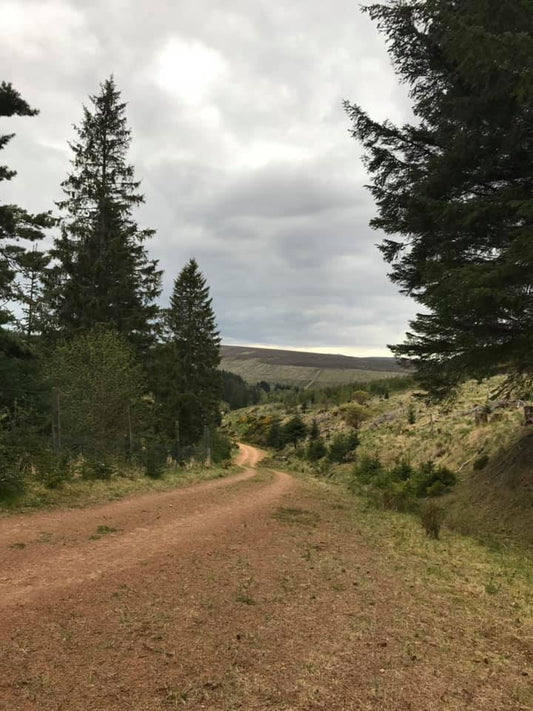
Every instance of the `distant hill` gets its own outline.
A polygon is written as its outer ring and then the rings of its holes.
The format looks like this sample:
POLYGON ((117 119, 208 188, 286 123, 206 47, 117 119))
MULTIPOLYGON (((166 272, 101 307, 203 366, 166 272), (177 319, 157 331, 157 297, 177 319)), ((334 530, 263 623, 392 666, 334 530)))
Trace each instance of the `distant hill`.
POLYGON ((339 355, 239 346, 223 346, 221 348, 221 369, 240 375, 246 382, 255 383, 262 380, 274 384, 297 385, 307 387, 321 387, 359 381, 366 381, 389 377, 406 375, 406 370, 397 365, 393 358, 381 357, 354 357, 339 355))

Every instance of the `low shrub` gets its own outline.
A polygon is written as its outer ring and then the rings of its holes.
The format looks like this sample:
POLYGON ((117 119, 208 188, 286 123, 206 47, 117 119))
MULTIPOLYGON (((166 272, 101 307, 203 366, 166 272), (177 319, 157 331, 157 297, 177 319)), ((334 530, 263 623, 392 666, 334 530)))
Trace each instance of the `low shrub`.
POLYGON ((65 453, 57 453, 50 450, 43 450, 36 456, 35 465, 35 479, 50 489, 58 489, 63 483, 71 478, 69 456, 65 453))
POLYGON ((91 481, 98 481, 96 480, 109 481, 112 477, 114 472, 114 468, 111 461, 107 458, 103 456, 101 457, 95 456, 90 458, 84 459, 81 469, 81 474, 83 479, 91 481))
POLYGON ((351 428, 358 429, 364 421, 368 419, 370 415, 370 412, 368 408, 361 404, 355 403, 351 403, 342 406, 339 408, 339 412, 344 422, 351 428))
POLYGON ((225 433, 219 430, 215 430, 212 436, 211 451, 212 461, 215 463, 225 462, 231 459, 232 442, 229 436, 225 433))
POLYGON ((416 469, 406 462, 399 462, 390 469, 385 468, 377 457, 363 456, 354 468, 351 489, 356 489, 356 482, 365 487, 368 495, 379 507, 401 511, 413 511, 417 509, 417 499, 435 497, 445 493, 456 483, 456 475, 450 470, 443 466, 437 466, 431 461, 426 462, 416 469))
POLYGON ((0 443, 0 501, 7 501, 22 495, 25 489, 26 479, 24 470, 21 466, 18 458, 10 448, 0 443))
POLYGON ((420 511, 420 517, 421 523, 428 537, 438 540, 439 538, 441 528, 445 518, 445 510, 434 501, 429 501, 423 505, 420 511))
POLYGON ((306 457, 308 461, 312 462, 316 462, 326 456, 327 452, 327 449, 322 439, 318 438, 309 441, 306 452, 306 457))
POLYGON ((355 451, 359 443, 357 433, 354 431, 347 434, 337 434, 332 441, 329 447, 327 455, 330 462, 337 463, 342 463, 348 461, 355 451))
POLYGON ((14 467, 8 465, 10 464, 2 463, 0 471, 0 501, 8 501, 23 494, 25 489, 25 477, 23 472, 19 471, 14 467))
POLYGON ((152 479, 159 479, 163 477, 166 465, 166 451, 158 442, 148 443, 146 447, 144 457, 144 472, 146 476, 152 479))
POLYGON ((419 497, 430 497, 439 496, 449 491, 452 486, 456 483, 457 477, 451 470, 444 466, 438 466, 432 461, 427 461, 420 466, 414 477, 415 494, 419 497))
POLYGON ((403 461, 396 464, 390 471, 390 475, 393 480, 401 482, 406 482, 412 479, 414 475, 415 471, 413 467, 408 463, 403 461))
POLYGON ((364 455, 357 463, 353 471, 354 478, 360 482, 360 483, 368 485, 373 483, 376 478, 384 473, 384 468, 380 461, 377 457, 372 457, 364 455))

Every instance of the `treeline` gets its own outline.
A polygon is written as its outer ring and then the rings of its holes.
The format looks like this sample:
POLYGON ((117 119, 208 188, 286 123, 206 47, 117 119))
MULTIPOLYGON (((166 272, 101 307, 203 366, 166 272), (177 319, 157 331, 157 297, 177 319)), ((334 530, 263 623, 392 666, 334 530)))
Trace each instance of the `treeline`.
MULTIPOLYGON (((215 430, 220 423, 222 379, 218 370, 220 341, 208 287, 195 259, 191 259, 176 276, 168 308, 158 307, 162 272, 145 247, 155 231, 138 226, 133 213, 144 200, 133 166, 126 161, 131 139, 121 95, 111 77, 101 85, 99 94, 91 96, 72 144, 71 171, 62 183, 63 198, 51 212, 34 216, 17 205, 0 205, 0 491, 0 499, 20 494, 31 478, 54 487, 65 477, 108 478, 126 461, 142 466, 149 476, 159 476, 168 457, 180 460, 192 457, 229 457, 229 442, 215 430), (41 248, 45 236, 54 237, 51 249, 41 248)), ((34 116, 39 112, 31 108, 11 84, 0 83, 0 117, 34 116)), ((0 165, 0 181, 12 179, 16 172, 0 165)), ((0 135, 0 149, 4 148, 13 135, 0 135)))
POLYGON ((409 376, 398 376, 366 382, 356 382, 340 385, 314 389, 306 389, 298 387, 282 386, 277 385, 273 387, 266 398, 266 402, 281 403, 287 407, 301 407, 306 408, 313 405, 336 406, 353 401, 355 395, 360 391, 372 396, 388 398, 390 394, 411 389, 415 386, 414 378, 409 376))
POLYGON ((254 385, 249 384, 240 376, 234 373, 222 370, 221 372, 222 382, 222 399, 229 410, 234 410, 243 408, 266 401, 267 394, 271 392, 271 387, 269 383, 265 381, 261 381, 254 385))

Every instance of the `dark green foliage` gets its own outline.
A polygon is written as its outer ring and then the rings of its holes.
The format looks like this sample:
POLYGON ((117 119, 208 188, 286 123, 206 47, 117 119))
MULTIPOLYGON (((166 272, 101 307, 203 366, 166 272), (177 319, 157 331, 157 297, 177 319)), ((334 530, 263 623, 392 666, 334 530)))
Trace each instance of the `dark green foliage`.
POLYGON ((533 378, 533 78, 533 12, 530 0, 392 0, 367 6, 366 10, 386 36, 395 69, 410 91, 416 122, 401 126, 373 121, 360 106, 345 104, 353 126, 353 136, 364 145, 372 181, 371 190, 379 212, 371 224, 389 235, 381 247, 384 257, 392 266, 391 279, 422 305, 422 311, 413 322, 405 343, 392 348, 397 356, 411 360, 423 385, 438 398, 467 378, 484 378, 502 371, 509 375, 508 385, 523 389, 533 378))
POLYGON ((273 449, 278 450, 282 449, 285 443, 284 437, 282 431, 281 423, 276 419, 270 425, 266 439, 266 446, 273 449))
POLYGON ((475 471, 479 471, 485 468, 487 465, 489 461, 489 455, 486 454, 482 454, 474 460, 473 465, 473 470, 475 471))
POLYGON ((147 443, 144 452, 144 459, 145 475, 152 479, 158 479, 162 478, 165 472, 167 455, 166 450, 159 441, 154 440, 147 443))
POLYGON ((267 392, 259 382, 256 386, 247 384, 242 377, 236 374, 221 370, 220 374, 222 381, 222 400, 228 404, 230 410, 238 409, 257 404, 260 400, 261 395, 261 391, 267 392))
POLYGON ((83 461, 82 470, 82 475, 83 479, 91 481, 109 481, 113 477, 114 471, 114 467, 111 459, 104 454, 99 457, 90 458, 83 461))
POLYGON ((269 393, 271 391, 271 387, 269 383, 266 381, 259 381, 257 384, 257 388, 262 389, 265 393, 269 393))
POLYGON ((182 270, 175 281, 169 308, 165 314, 166 340, 160 351, 160 358, 156 366, 158 372, 155 387, 157 399, 160 405, 158 415, 161 426, 167 437, 173 439, 177 420, 179 426, 181 443, 188 446, 202 439, 205 426, 216 427, 220 421, 220 404, 222 392, 222 382, 218 366, 220 362, 220 338, 217 330, 209 290, 204 277, 199 270, 196 260, 191 259, 182 270))
POLYGON ((361 457, 354 468, 354 478, 364 485, 369 484, 384 473, 384 469, 380 461, 377 457, 371 457, 366 455, 361 457))
POLYGON ((315 440, 319 438, 320 436, 320 432, 316 419, 313 419, 309 432, 309 436, 310 440, 315 440))
POLYGON ((407 416, 407 420, 408 424, 415 424, 416 420, 416 412, 415 408, 413 404, 410 404, 408 410, 407 416))
POLYGON ((329 453, 322 439, 318 437, 310 440, 307 447, 306 453, 306 457, 308 461, 312 462, 316 462, 324 457, 329 453))
POLYGON ((342 463, 351 460, 359 442, 357 433, 354 431, 349 433, 338 433, 333 439, 328 449, 327 455, 330 462, 337 463, 342 463))
POLYGON ((72 451, 82 452, 91 459, 100 460, 105 454, 124 455, 125 445, 131 431, 139 437, 140 420, 138 414, 142 405, 141 401, 144 383, 143 374, 132 347, 119 335, 103 328, 96 328, 91 331, 77 336, 68 342, 59 344, 46 360, 45 371, 49 381, 53 422, 57 421, 59 409, 62 445, 72 451))
POLYGON ((14 447, 9 446, 10 442, 0 441, 0 501, 8 501, 15 498, 23 493, 25 488, 25 473, 22 468, 20 458, 14 447))
POLYGON ((227 462, 231 460, 232 442, 228 435, 220 430, 215 430, 213 433, 211 443, 211 455, 213 463, 227 462))
POLYGON ((420 517, 421 523, 428 536, 429 537, 435 540, 439 539, 440 532, 445 516, 445 512, 443 508, 433 501, 429 501, 422 506, 420 512, 420 517))
POLYGON ((413 468, 409 463, 405 462, 398 462, 390 471, 390 477, 393 481, 404 482, 411 480, 415 474, 415 470, 413 468))
POLYGON ((282 436, 284 444, 292 444, 296 447, 296 444, 307 436, 307 427, 299 415, 295 415, 282 426, 282 436))
MULTIPOLYGON (((21 296, 24 291, 19 275, 30 259, 27 244, 41 239, 44 235, 44 230, 54 224, 49 214, 32 215, 18 205, 0 205, 0 328, 9 321, 13 321, 15 315, 7 306, 21 300, 21 296)), ((29 106, 11 84, 0 82, 0 117, 25 116, 35 116, 38 112, 29 106)), ((0 182, 11 180, 17 172, 4 165, 0 165, 0 182)), ((14 134, 0 134, 0 150, 6 147, 14 134)))
POLYGON ((36 472, 36 480, 50 489, 57 489, 66 481, 71 479, 70 463, 68 453, 58 453, 48 448, 37 453, 33 458, 33 462, 36 472))
POLYGON ((438 496, 447 492, 456 482, 457 478, 455 474, 446 467, 436 465, 431 460, 421 465, 415 475, 414 480, 415 492, 418 497, 425 497, 438 496))
POLYGON ((356 463, 353 472, 353 481, 352 488, 357 489, 356 483, 365 486, 371 495, 380 494, 376 497, 383 506, 397 510, 408 510, 413 508, 414 499, 421 498, 436 497, 448 492, 456 482, 457 478, 453 472, 444 466, 437 466, 429 460, 416 469, 406 462, 399 462, 393 468, 388 469, 382 465, 378 458, 365 456, 356 463))
POLYGON ((70 145, 73 151, 72 172, 62 184, 65 197, 58 205, 62 212, 61 233, 51 253, 57 262, 50 272, 48 280, 48 293, 54 324, 66 337, 102 324, 113 329, 143 350, 151 343, 154 319, 158 311, 154 301, 160 292, 160 273, 156 268, 156 261, 149 260, 143 242, 153 235, 153 230, 140 229, 133 218, 133 210, 145 200, 138 190, 140 183, 134 179, 134 168, 127 163, 126 156, 131 139, 125 116, 125 103, 120 101, 120 94, 111 78, 102 83, 100 94, 90 97, 91 109, 84 107, 83 122, 76 128, 77 140, 70 145))

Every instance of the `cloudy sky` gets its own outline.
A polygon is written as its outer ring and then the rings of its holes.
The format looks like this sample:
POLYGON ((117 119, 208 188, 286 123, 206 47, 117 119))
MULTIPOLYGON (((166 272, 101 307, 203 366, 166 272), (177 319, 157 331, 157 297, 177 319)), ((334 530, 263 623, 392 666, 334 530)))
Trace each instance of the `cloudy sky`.
POLYGON ((178 272, 189 257, 195 256, 210 285, 220 330, 226 344, 251 344, 360 355, 388 355, 386 344, 401 340, 416 306, 398 293, 386 278, 387 268, 375 246, 381 237, 367 226, 373 211, 358 147, 348 133, 349 124, 341 105, 344 98, 364 105, 375 118, 402 121, 409 117, 409 103, 391 68, 382 38, 353 0, 75 0, 0 0, 0 80, 10 81, 40 113, 39 117, 3 121, 2 127, 17 134, 1 158, 20 174, 2 190, 2 202, 17 202, 31 210, 48 209, 61 195, 59 184, 67 174, 72 125, 80 121, 82 104, 111 73, 128 104, 128 119, 133 132, 131 156, 147 200, 137 216, 140 225, 158 229, 149 249, 165 270, 163 304, 178 272))

